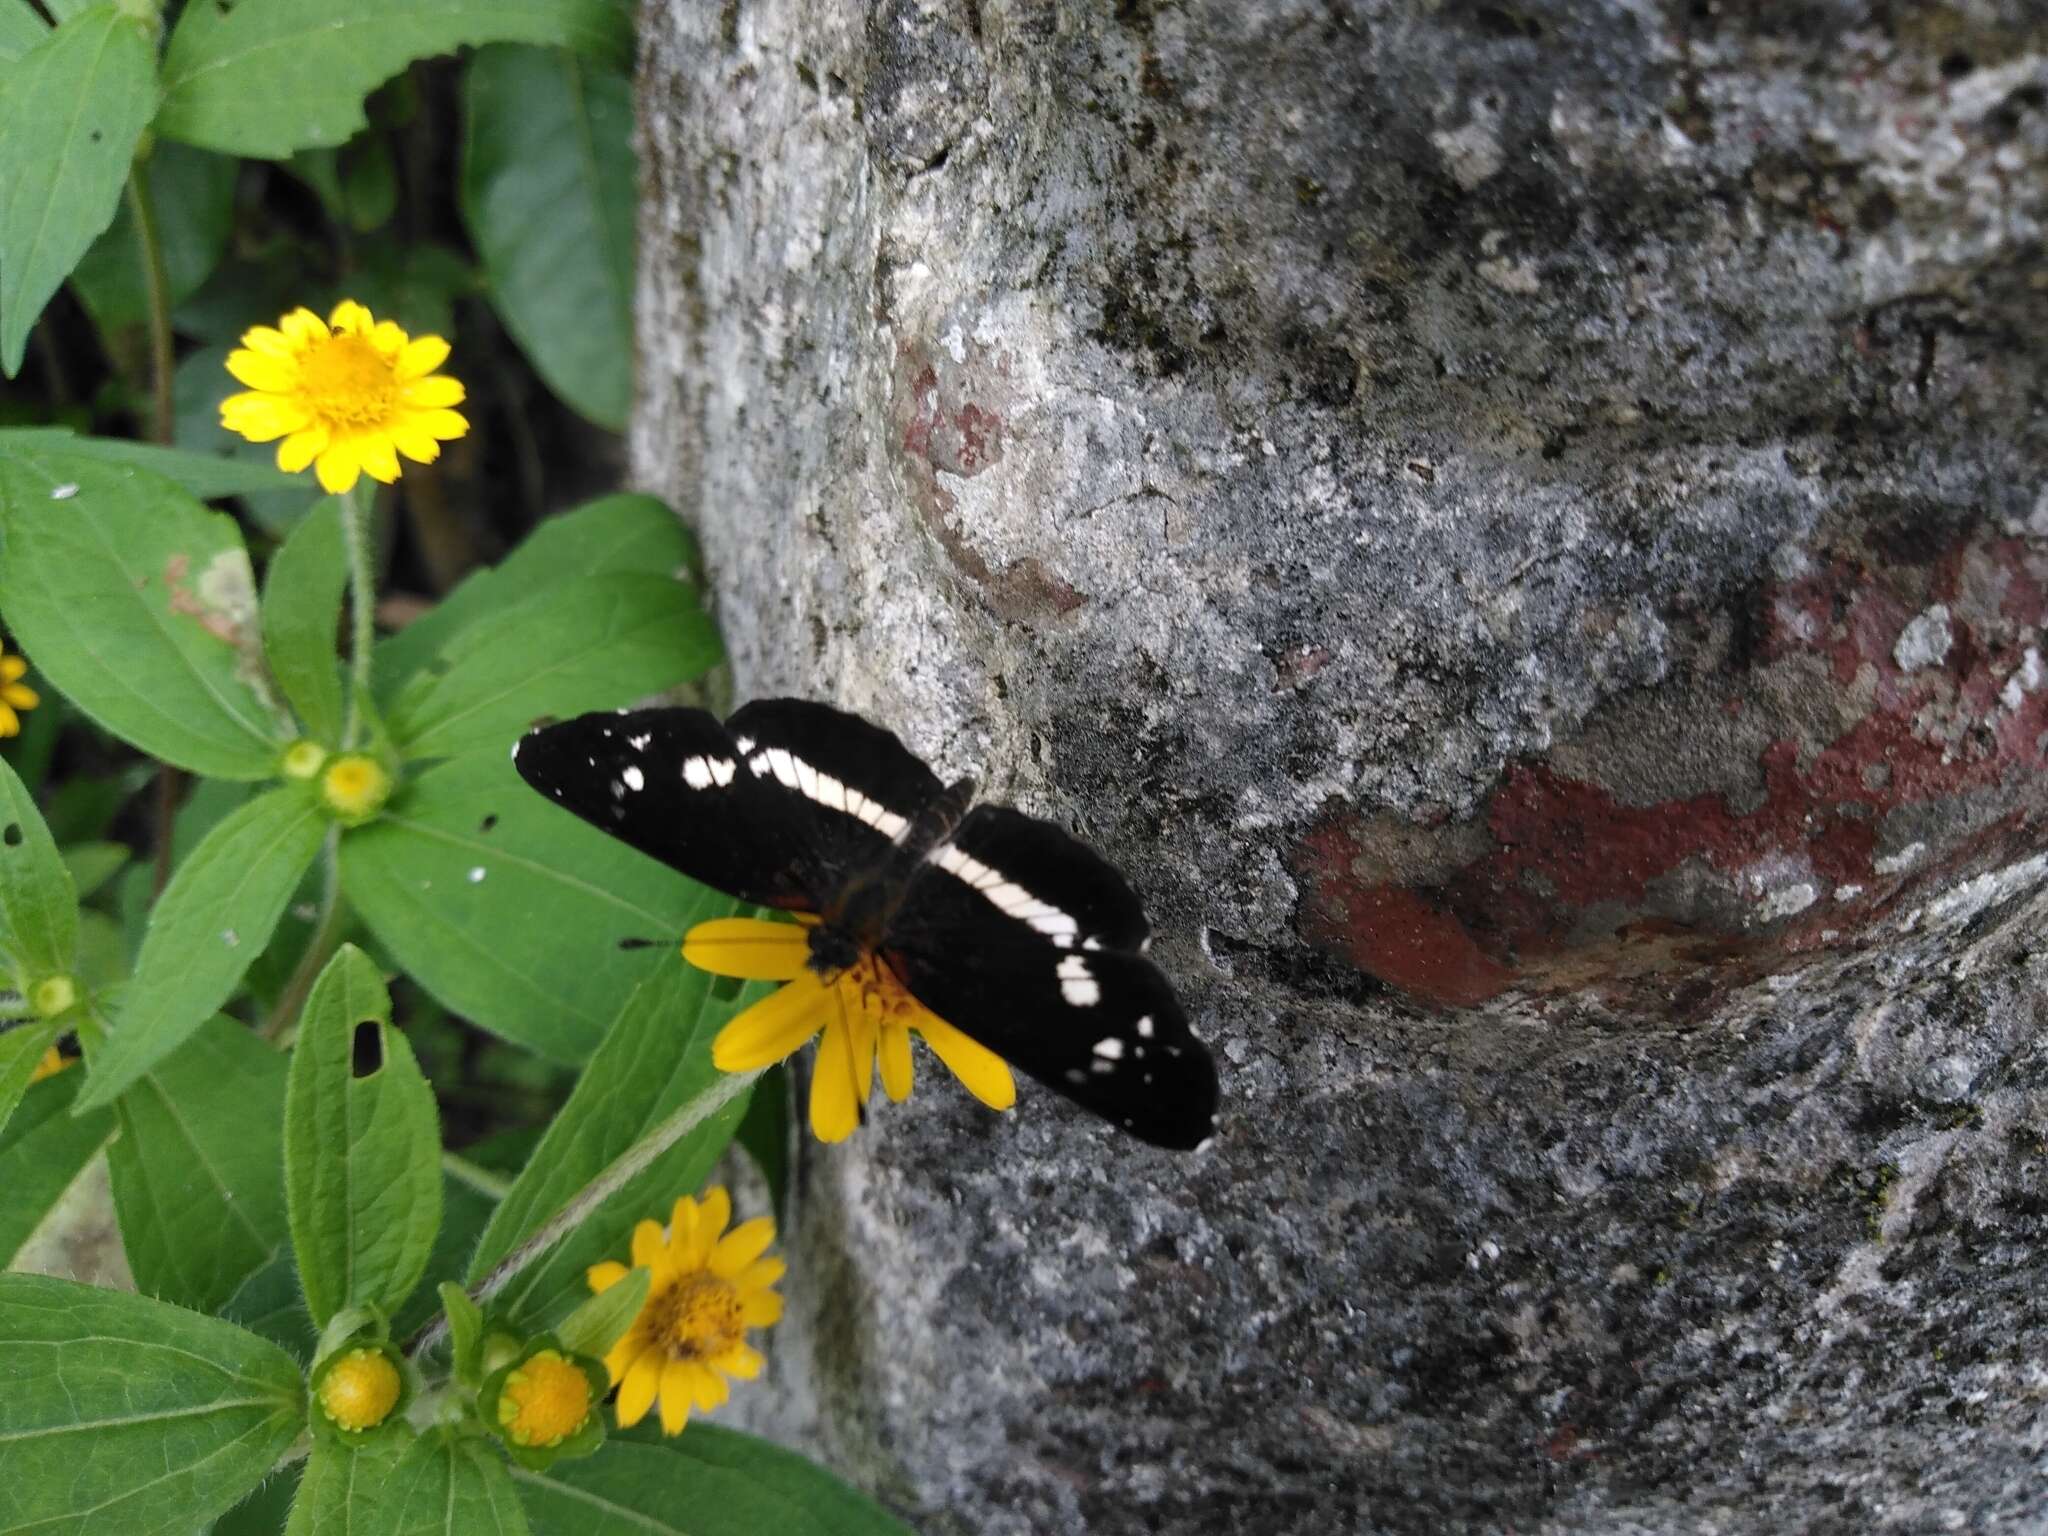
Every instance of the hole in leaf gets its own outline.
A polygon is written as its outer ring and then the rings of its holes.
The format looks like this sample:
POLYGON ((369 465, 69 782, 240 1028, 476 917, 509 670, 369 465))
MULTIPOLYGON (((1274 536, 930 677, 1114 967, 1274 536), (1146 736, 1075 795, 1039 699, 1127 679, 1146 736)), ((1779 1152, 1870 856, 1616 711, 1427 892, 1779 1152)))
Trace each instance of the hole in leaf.
POLYGON ((352 1074, 357 1080, 375 1075, 383 1067, 381 1026, 374 1019, 358 1022, 352 1037, 352 1074))
POLYGON ((21 826, 17 823, 9 823, 0 834, 0 840, 10 847, 18 846, 22 843, 24 834, 21 826))
POLYGON ((479 825, 479 833, 488 833, 494 829, 498 822, 498 816, 493 813, 485 815, 479 825))

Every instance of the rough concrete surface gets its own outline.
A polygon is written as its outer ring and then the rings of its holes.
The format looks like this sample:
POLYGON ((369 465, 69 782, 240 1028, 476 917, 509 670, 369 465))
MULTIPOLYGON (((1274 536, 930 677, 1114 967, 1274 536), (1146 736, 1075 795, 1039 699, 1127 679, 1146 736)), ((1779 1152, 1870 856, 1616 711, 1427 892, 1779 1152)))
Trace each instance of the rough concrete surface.
POLYGON ((2048 1002, 2048 640, 2048 15, 2037 1, 1693 0, 646 0, 639 104, 645 179, 635 472, 701 530, 741 693, 824 696, 888 722, 939 766, 1073 827, 1131 871, 1161 931, 1155 950, 1219 1052, 1227 1110, 1218 1144, 1195 1158, 1137 1148, 1032 1087, 999 1119, 925 1069, 917 1097, 803 1166, 788 1320, 744 1416, 837 1464, 930 1532, 1996 1530, 2048 1524, 2048 1002))

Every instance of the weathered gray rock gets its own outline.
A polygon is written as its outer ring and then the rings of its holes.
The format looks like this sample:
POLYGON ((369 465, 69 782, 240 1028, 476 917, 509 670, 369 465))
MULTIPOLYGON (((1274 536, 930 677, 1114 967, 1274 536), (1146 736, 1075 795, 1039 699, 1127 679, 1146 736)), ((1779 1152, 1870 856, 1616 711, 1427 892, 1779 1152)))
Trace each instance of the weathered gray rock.
POLYGON ((1033 1088, 1000 1120, 934 1078, 841 1150, 806 1154, 790 1318, 752 1412, 940 1532, 1979 1530, 2046 1512, 2048 983, 2048 413, 2048 15, 2023 0, 1948 5, 1278 0, 649 0, 640 99, 647 181, 635 470, 701 530, 742 692, 822 695, 889 722, 940 767, 1077 828, 1133 873, 1162 932, 1155 948, 1219 1052, 1229 1112, 1217 1146, 1193 1159, 1136 1148, 1033 1088))

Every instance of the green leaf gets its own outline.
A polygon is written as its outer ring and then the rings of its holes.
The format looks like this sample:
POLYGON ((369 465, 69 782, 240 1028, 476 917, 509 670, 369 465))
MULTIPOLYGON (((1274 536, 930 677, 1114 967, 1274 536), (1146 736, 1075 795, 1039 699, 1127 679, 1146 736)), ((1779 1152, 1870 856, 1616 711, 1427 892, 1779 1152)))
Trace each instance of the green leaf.
POLYGON ((0 162, 9 172, 0 189, 0 368, 10 378, 19 371, 28 334, 49 298, 113 218, 137 143, 156 106, 155 48, 146 25, 111 6, 96 6, 56 29, 9 66, 5 90, 0 92, 0 162))
POLYGON ((126 1251, 139 1291, 203 1311, 216 1311, 282 1248, 288 1236, 281 1166, 286 1059, 231 1019, 213 1018, 183 1047, 116 1101, 121 1136, 108 1151, 113 1190, 126 1251))
MULTIPOLYGON (((144 163, 171 305, 180 303, 199 288, 223 255, 231 226, 238 167, 233 159, 167 142, 157 147, 144 163)), ((124 198, 112 223, 88 249, 71 274, 71 283, 103 335, 146 324, 149 316, 148 284, 131 199, 124 198)))
POLYGON ((430 1322, 441 1308, 436 1278, 459 1273, 495 1207, 495 1199, 443 1170, 441 1222, 421 1280, 407 1300, 390 1312, 392 1336, 408 1338, 430 1322))
POLYGON ((469 65, 465 86, 467 121, 462 187, 464 219, 482 259, 493 305, 530 361, 555 393, 596 424, 623 432, 632 396, 634 245, 637 170, 632 143, 632 84, 626 76, 559 51, 506 46, 481 50, 469 65))
POLYGON ((233 1508, 216 1520, 208 1530, 207 1536, 275 1536, 284 1529, 298 1490, 303 1464, 283 1464, 233 1508))
MULTIPOLYGON (((32 458, 49 465, 61 476, 64 460, 86 459, 105 464, 143 469, 170 481, 194 497, 204 500, 282 489, 303 496, 309 492, 305 477, 285 475, 266 462, 235 462, 211 452, 196 452, 118 439, 76 435, 63 427, 0 428, 0 455, 32 458)), ((222 372, 223 385, 216 392, 220 398, 238 387, 222 372)), ((243 444, 266 460, 274 457, 274 449, 243 444)), ((217 412, 218 397, 208 408, 217 412)))
POLYGON ((459 376, 464 367, 460 338, 454 336, 454 301, 477 287, 476 275, 467 260, 446 246, 415 238, 402 240, 395 232, 369 235, 356 244, 359 264, 349 277, 347 295, 368 306, 378 318, 394 318, 413 335, 434 334, 458 341, 456 369, 459 376))
POLYGON ((337 634, 348 568, 342 520, 347 508, 341 497, 322 498, 274 556, 266 574, 263 604, 263 626, 271 671, 311 737, 329 745, 339 744, 344 721, 344 702, 337 647, 337 634))
POLYGON ((317 1333, 306 1311, 294 1256, 287 1250, 250 1276, 232 1298, 220 1308, 220 1316, 272 1341, 304 1364, 310 1363, 317 1340, 317 1333))
POLYGON ((61 1034, 64 1026, 54 1023, 22 1025, 0 1034, 0 1130, 4 1130, 29 1087, 42 1057, 61 1034))
POLYGON ((57 454, 21 455, 0 450, 0 613, 41 672, 76 705, 106 729, 156 757, 198 774, 231 779, 258 779, 275 773, 281 730, 263 694, 254 576, 234 520, 201 507, 168 481, 143 471, 57 454))
POLYGON ((0 62, 13 62, 47 38, 51 29, 31 8, 28 0, 0 0, 0 62))
POLYGON ((429 612, 377 646, 372 671, 379 700, 390 700, 402 683, 480 619, 596 575, 679 575, 694 568, 696 548, 674 513, 655 497, 629 493, 604 497, 544 521, 498 567, 473 573, 429 612))
POLYGON ((34 800, 11 766, 0 758, 0 943, 22 971, 24 982, 71 971, 77 942, 78 908, 73 880, 34 800))
POLYGON ((411 1442, 397 1436, 379 1434, 354 1447, 326 1435, 315 1437, 284 1532, 286 1536, 384 1536, 388 1528, 366 1518, 376 1490, 386 1481, 411 1442))
POLYGON ((779 1216, 787 1210, 791 1159, 792 1087, 786 1063, 769 1067, 757 1081, 735 1139, 751 1159, 769 1187, 771 1210, 779 1216))
POLYGON ((772 1531, 778 1536, 914 1536, 909 1528, 821 1467, 757 1438, 693 1421, 685 1435, 659 1445, 611 1439, 587 1460, 558 1462, 543 1473, 515 1467, 510 1474, 536 1531, 575 1532, 579 1536, 753 1536, 772 1531))
POLYGON ((651 1272, 645 1267, 635 1268, 601 1294, 594 1295, 574 1309, 556 1329, 557 1338, 567 1351, 601 1360, 631 1326, 643 1306, 651 1284, 651 1272))
POLYGON ((448 1326, 450 1354, 457 1376, 473 1385, 478 1381, 478 1353, 484 1335, 485 1319, 482 1311, 460 1286, 453 1282, 443 1282, 437 1287, 448 1326))
POLYGON ((355 911, 408 974, 444 1005, 494 1033, 559 1061, 577 1062, 593 1050, 617 1015, 619 1002, 643 976, 676 964, 674 942, 713 898, 701 887, 554 807, 522 782, 503 753, 443 763, 406 786, 380 819, 348 834, 341 847, 343 889, 355 911))
POLYGON ((399 694, 392 706, 390 728, 413 757, 450 756, 481 750, 501 755, 537 717, 623 705, 697 676, 720 658, 718 637, 694 590, 662 576, 605 576, 593 578, 481 620, 449 643, 440 658, 448 669, 438 676, 419 674, 399 694))
MULTIPOLYGON (((671 1113, 724 1081, 710 1061, 710 1041, 734 1012, 759 994, 759 989, 742 990, 731 1002, 714 997, 711 977, 671 960, 636 990, 479 1242, 469 1274, 474 1282, 572 1200, 587 1184, 671 1113)), ((744 1093, 709 1117, 582 1222, 571 1237, 512 1281, 495 1300, 507 1315, 532 1328, 550 1326, 588 1296, 583 1271, 601 1259, 626 1260, 632 1227, 641 1219, 665 1220, 678 1195, 694 1193, 728 1143, 744 1111, 744 1093)))
POLYGON ((82 1108, 109 1103, 182 1043, 227 1000, 250 963, 267 944, 305 869, 317 854, 329 823, 304 787, 293 784, 262 793, 221 821, 180 865, 152 911, 135 970, 107 1047, 95 1057, 82 1108))
POLYGON ((372 89, 414 60, 449 53, 462 46, 501 41, 566 46, 624 67, 631 59, 631 13, 609 0, 355 0, 339 14, 329 0, 267 0, 228 7, 187 5, 163 60, 166 98, 155 127, 164 136, 228 153, 278 160, 306 147, 340 145, 365 126, 364 99, 372 89))
POLYGON ((79 901, 88 900, 118 874, 134 855, 126 844, 108 841, 91 841, 63 847, 58 851, 71 878, 79 901))
POLYGON ((0 1444, 6 1444, 7 1476, 0 1479, 0 1529, 70 1536, 188 1532, 232 1506, 262 1478, 304 1427, 300 1368, 276 1347, 236 1327, 161 1302, 38 1276, 0 1275, 0 1357, 8 1361, 9 1390, 0 1395, 0 1444))
POLYGON ((46 1223, 114 1132, 114 1117, 109 1110, 78 1118, 69 1113, 83 1071, 75 1067, 31 1087, 0 1137, 0 1188, 7 1192, 0 1204, 0 1269, 30 1261, 44 1245, 46 1223))
MULTIPOLYGON (((499 1456, 476 1440, 445 1440, 437 1435, 415 1439, 381 1477, 358 1475, 345 1505, 349 1518, 339 1529, 375 1536, 526 1536, 530 1527, 499 1456)), ((330 1525, 298 1526, 296 1511, 287 1536, 324 1536, 330 1525)))
POLYGON ((434 1099, 404 1036, 391 1026, 389 997, 374 964, 356 947, 344 944, 322 973, 308 998, 291 1064, 285 1123, 285 1174, 292 1238, 309 1310, 318 1327, 346 1306, 371 1306, 390 1312, 403 1302, 421 1278, 440 1223, 442 1204, 439 1128, 434 1099), (367 1075, 356 1076, 353 1063, 358 1029, 375 1024, 379 1065, 367 1075))

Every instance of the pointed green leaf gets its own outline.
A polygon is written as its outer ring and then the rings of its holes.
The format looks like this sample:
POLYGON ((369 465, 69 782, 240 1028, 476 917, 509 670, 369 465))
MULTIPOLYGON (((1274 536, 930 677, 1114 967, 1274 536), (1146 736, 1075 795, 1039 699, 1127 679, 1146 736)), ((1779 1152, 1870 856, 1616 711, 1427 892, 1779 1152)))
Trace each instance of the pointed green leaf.
POLYGON ((24 1262, 46 1245, 48 1220, 114 1133, 114 1119, 110 1110, 76 1118, 69 1112, 84 1072, 76 1066, 31 1087, 0 1136, 0 1187, 7 1195, 0 1203, 0 1269, 24 1262))
POLYGON ((416 757, 454 756, 477 750, 501 755, 536 718, 623 705, 700 675, 721 656, 716 631, 693 589, 662 576, 601 576, 490 616, 451 641, 439 658, 447 667, 437 675, 419 674, 399 692, 390 712, 393 734, 416 757))
POLYGON ((658 1445, 611 1439, 589 1459, 558 1462, 542 1473, 514 1467, 511 1473, 534 1529, 545 1532, 576 1532, 578 1536, 752 1536, 771 1531, 780 1536, 914 1536, 909 1528, 818 1465, 757 1438, 693 1421, 684 1435, 658 1445))
POLYGON ((377 1435, 354 1447, 330 1436, 315 1437, 283 1536, 385 1536, 389 1528, 368 1518, 375 1491, 383 1485, 411 1443, 399 1436, 377 1435))
POLYGON ((344 705, 337 646, 337 633, 348 568, 342 519, 347 509, 341 497, 327 497, 302 521, 273 558, 267 571, 263 603, 263 627, 271 670, 310 737, 330 745, 339 745, 344 719, 344 705))
POLYGON ((0 758, 0 944, 24 972, 26 981, 70 971, 76 950, 78 913, 74 883, 36 804, 10 765, 0 758))
POLYGON ((413 673, 445 650, 452 639, 482 618, 596 575, 683 575, 694 569, 695 546, 676 515, 658 499, 636 493, 607 496, 545 520, 496 568, 475 572, 426 614, 380 644, 375 652, 373 674, 379 699, 389 700, 413 673))
MULTIPOLYGON (((204 500, 251 493, 284 490, 311 496, 311 483, 305 476, 288 476, 267 462, 251 463, 227 459, 215 453, 183 450, 120 439, 78 435, 61 427, 0 428, 0 455, 37 459, 53 467, 60 481, 75 478, 62 475, 62 460, 86 459, 105 464, 142 469, 164 477, 194 497, 204 500)), ((217 409, 217 399, 241 387, 222 371, 221 383, 209 410, 217 409)))
POLYGON ((623 432, 632 394, 635 186, 631 81, 626 76, 559 51, 507 46, 481 50, 470 63, 465 83, 467 126, 463 166, 463 210, 497 312, 549 388, 592 422, 623 432))
POLYGON ((0 1034, 0 1131, 4 1131, 30 1085, 42 1058, 63 1031, 63 1024, 23 1024, 0 1034))
POLYGON ((574 1309, 556 1329, 557 1338, 566 1350, 601 1360, 630 1328, 644 1304, 651 1285, 651 1270, 638 1266, 601 1294, 593 1295, 574 1309))
POLYGON ((6 1446, 7 1475, 0 1479, 0 1529, 60 1536, 138 1536, 191 1531, 233 1505, 264 1476, 304 1427, 303 1389, 298 1365, 274 1346, 234 1326, 154 1300, 38 1276, 0 1275, 0 1357, 7 1361, 8 1389, 0 1397, 0 1443, 6 1446))
POLYGON ((202 1311, 217 1311, 284 1246, 288 1236, 281 1166, 286 1059, 233 1020, 217 1017, 115 1103, 121 1134, 108 1153, 114 1195, 128 1257, 139 1291, 202 1311))
POLYGON ((320 1327, 345 1306, 373 1306, 389 1312, 405 1300, 421 1277, 440 1224, 442 1201, 438 1117, 432 1094, 403 1035, 391 1026, 389 997, 374 964, 353 945, 343 945, 321 974, 308 999, 290 1069, 285 1126, 285 1174, 292 1238, 309 1310, 320 1327), (357 1031, 374 1024, 378 1045, 376 1068, 362 1077, 353 1070, 357 1031))
POLYGON ((105 728, 152 755, 193 772, 228 779, 261 779, 275 772, 282 730, 265 697, 253 572, 233 519, 205 509, 170 482, 141 470, 0 443, 0 608, 19 643, 50 682, 105 728))
MULTIPOLYGON (((710 1063, 710 1041, 738 1008, 753 1000, 762 989, 745 989, 729 1000, 713 996, 714 979, 669 957, 669 962, 635 991, 478 1244, 469 1275, 473 1281, 484 1275, 644 1135, 686 1103, 732 1086, 710 1063)), ((642 1219, 665 1221, 677 1196, 695 1193, 736 1130, 746 1099, 744 1091, 718 1109, 582 1222, 554 1251, 515 1278, 495 1301, 508 1315, 532 1328, 551 1326, 590 1295, 584 1277, 588 1265, 606 1259, 627 1260, 631 1230, 642 1219)))
POLYGON ((457 1376, 474 1387, 478 1380, 478 1353, 484 1335, 485 1319, 482 1311, 460 1286, 452 1282, 443 1282, 437 1287, 448 1328, 450 1356, 457 1376))
POLYGON ((700 887, 555 808, 520 781, 504 753, 441 764, 405 787, 380 820, 349 833, 341 847, 343 888, 354 910, 407 972, 445 1006, 495 1033, 561 1061, 579 1061, 593 1049, 617 1014, 619 1001, 639 979, 675 959, 674 943, 711 898, 700 887))
MULTIPOLYGON (((200 287, 224 253, 232 219, 238 166, 235 160, 170 142, 156 146, 144 163, 170 304, 176 306, 200 287)), ((148 285, 131 198, 124 198, 112 223, 87 250, 71 274, 71 283, 104 336, 146 324, 149 313, 148 285)))
POLYGON ((631 60, 631 11, 609 0, 355 0, 339 14, 330 0, 266 0, 259 4, 186 6, 164 59, 165 103, 155 125, 161 135, 229 153, 279 160, 305 147, 341 145, 366 124, 362 103, 371 90, 413 61, 492 41, 559 44, 623 66, 631 60))
POLYGON ((303 872, 317 854, 329 824, 303 785, 267 790, 222 820, 180 865, 152 911, 133 978, 117 1015, 117 1025, 105 1049, 92 1061, 92 1077, 82 1101, 86 1107, 109 1103, 181 1044, 228 999, 250 962, 263 952, 303 872))
POLYGON ((479 1441, 426 1436, 410 1442, 394 1463, 376 1468, 381 1475, 356 1474, 345 1503, 346 1519, 341 1525, 298 1524, 296 1509, 287 1536, 323 1536, 331 1529, 373 1536, 528 1536, 526 1517, 500 1457, 479 1441))
POLYGON ((10 378, 19 371, 27 337, 45 304, 114 215, 137 143, 156 105, 155 49, 146 25, 109 5, 93 7, 56 29, 9 66, 6 87, 0 94, 0 163, 9 169, 0 186, 0 369, 10 378))

